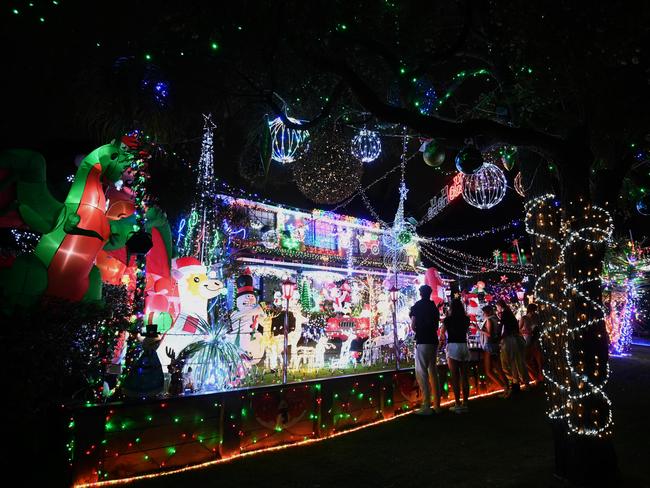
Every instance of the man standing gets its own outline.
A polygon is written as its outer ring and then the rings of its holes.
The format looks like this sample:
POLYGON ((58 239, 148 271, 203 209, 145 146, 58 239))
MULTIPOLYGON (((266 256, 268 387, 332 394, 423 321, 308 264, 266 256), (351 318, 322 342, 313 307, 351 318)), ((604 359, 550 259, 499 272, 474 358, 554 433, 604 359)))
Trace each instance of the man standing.
POLYGON ((411 327, 415 334, 416 341, 415 364, 416 377, 423 395, 423 403, 417 415, 429 415, 440 412, 440 391, 437 367, 438 337, 438 331, 440 316, 437 306, 431 299, 432 288, 426 284, 419 288, 420 298, 410 309, 411 327), (434 395, 434 409, 431 408, 431 392, 429 378, 432 382, 434 395))

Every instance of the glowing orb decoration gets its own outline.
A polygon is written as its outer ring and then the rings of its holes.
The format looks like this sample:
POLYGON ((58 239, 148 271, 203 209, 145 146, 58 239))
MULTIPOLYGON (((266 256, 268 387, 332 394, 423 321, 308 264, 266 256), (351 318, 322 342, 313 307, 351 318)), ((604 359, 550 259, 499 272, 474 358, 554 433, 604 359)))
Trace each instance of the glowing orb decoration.
POLYGON ((352 139, 351 148, 352 155, 363 163, 371 162, 378 158, 381 153, 381 141, 378 133, 373 131, 363 129, 352 139))
POLYGON ((336 204, 351 196, 360 187, 363 170, 363 164, 358 160, 350 155, 348 142, 341 139, 335 135, 325 133, 315 140, 309 158, 303 158, 294 165, 294 180, 301 192, 312 201, 319 204, 336 204))
POLYGON ((444 163, 446 157, 445 152, 436 142, 432 140, 427 143, 423 151, 423 158, 425 163, 429 166, 436 168, 440 166, 444 163))
POLYGON ((642 215, 646 216, 650 215, 650 196, 646 195, 640 198, 636 204, 636 208, 638 212, 642 215))
POLYGON ((464 177, 463 192, 463 197, 467 203, 475 207, 483 210, 492 208, 501 202, 506 192, 507 182, 503 171, 496 166, 490 163, 484 163, 482 167, 474 173, 464 177))
MULTIPOLYGON (((285 164, 294 162, 309 149, 309 132, 305 130, 292 129, 285 126, 280 116, 276 118, 269 122, 269 127, 271 138, 272 159, 278 162, 285 164)), ((295 124, 299 124, 302 122, 291 117, 287 117, 289 121, 295 124)))
POLYGON ((276 230, 268 230, 263 233, 261 237, 261 242, 264 247, 268 249, 274 249, 278 247, 279 236, 276 230))
POLYGON ((483 157, 480 151, 474 146, 469 145, 462 149, 457 155, 455 159, 456 168, 460 172, 466 174, 472 174, 478 171, 483 166, 483 157))

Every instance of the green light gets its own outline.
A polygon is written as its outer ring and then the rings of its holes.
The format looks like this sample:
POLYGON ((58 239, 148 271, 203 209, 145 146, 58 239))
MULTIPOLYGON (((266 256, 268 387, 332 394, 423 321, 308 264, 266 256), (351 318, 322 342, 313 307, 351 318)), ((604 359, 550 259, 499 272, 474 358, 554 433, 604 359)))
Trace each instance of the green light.
POLYGON ((144 459, 147 460, 149 460, 149 456, 148 455, 144 455, 144 459))
POLYGON ((181 420, 180 419, 179 417, 175 417, 174 420, 175 423, 177 423, 181 420))
POLYGON ((44 17, 40 17, 39 19, 41 23, 44 23, 45 21, 44 17))
POLYGON ((241 417, 243 418, 247 416, 247 410, 244 408, 242 408, 241 411, 241 417))
POLYGON ((212 42, 211 45, 211 49, 216 51, 217 50, 219 49, 219 44, 216 42, 212 42))
POLYGON ((406 69, 402 67, 401 69, 400 67, 400 74, 404 74, 406 73, 406 69))
POLYGON ((152 58, 152 56, 148 53, 146 53, 145 56, 145 60, 150 61, 152 58))
POLYGON ((170 456, 175 454, 176 453, 176 449, 173 447, 169 447, 167 450, 168 455, 170 455, 170 456))
POLYGON ((51 2, 55 5, 57 5, 60 3, 56 0, 54 0, 51 2))
POLYGON ((12 12, 16 15, 18 15, 20 13, 18 9, 13 9, 12 12))
POLYGON ((154 419, 153 418, 152 416, 149 416, 145 419, 148 419, 146 420, 150 422, 154 419))
POLYGON ((363 399, 364 394, 363 393, 359 393, 358 395, 358 399, 361 399, 359 400, 363 399))

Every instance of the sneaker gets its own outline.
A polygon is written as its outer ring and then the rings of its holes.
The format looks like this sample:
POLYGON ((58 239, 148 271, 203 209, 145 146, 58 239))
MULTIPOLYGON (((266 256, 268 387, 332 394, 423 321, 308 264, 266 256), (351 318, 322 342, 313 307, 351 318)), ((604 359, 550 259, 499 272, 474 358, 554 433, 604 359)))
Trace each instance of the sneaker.
POLYGON ((415 412, 416 415, 421 416, 430 416, 434 414, 434 410, 433 410, 430 408, 421 408, 415 412))
POLYGON ((466 411, 462 405, 454 405, 449 408, 449 411, 453 413, 460 414, 464 413, 466 411))

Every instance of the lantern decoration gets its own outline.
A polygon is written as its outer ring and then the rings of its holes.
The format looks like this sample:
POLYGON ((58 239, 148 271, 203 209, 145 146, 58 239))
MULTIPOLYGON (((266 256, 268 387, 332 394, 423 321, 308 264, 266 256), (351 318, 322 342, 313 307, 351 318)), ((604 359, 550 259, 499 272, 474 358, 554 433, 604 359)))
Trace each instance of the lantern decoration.
POLYGON ((363 163, 350 155, 348 143, 330 132, 315 140, 309 158, 303 158, 294 165, 294 179, 301 192, 312 201, 319 204, 335 204, 344 200, 353 194, 359 188, 363 171, 363 163))
POLYGON ((481 169, 483 162, 483 156, 476 146, 468 145, 459 152, 456 157, 455 160, 456 167, 458 171, 467 175, 472 174, 481 169))
POLYGON ((515 191, 522 197, 525 197, 525 193, 522 182, 522 173, 518 172, 514 179, 514 187, 515 191))
MULTIPOLYGON (((309 146, 309 132, 305 130, 292 129, 285 126, 280 116, 268 122, 271 139, 272 159, 283 164, 292 163, 308 150, 309 146)), ((287 117, 289 121, 295 124, 299 124, 302 122, 291 117, 287 117)))
POLYGON ((391 302, 394 304, 398 301, 399 291, 401 291, 397 287, 393 285, 389 290, 389 294, 391 302))
POLYGON ((287 277, 281 284, 282 291, 282 295, 284 299, 284 300, 289 301, 293 295, 294 289, 295 289, 296 283, 291 280, 291 278, 287 277))
POLYGON ((424 143, 422 149, 424 162, 429 166, 436 168, 440 166, 444 163, 446 157, 445 153, 435 141, 433 140, 424 143))
POLYGON ((378 133, 374 131, 370 131, 363 128, 352 140, 351 147, 351 151, 353 156, 362 162, 365 163, 371 162, 378 158, 381 153, 381 141, 378 133))
POLYGON ((500 203, 504 196, 506 191, 507 182, 503 171, 496 166, 490 163, 485 163, 476 173, 465 176, 463 187, 463 197, 467 203, 482 210, 489 209, 500 203))

